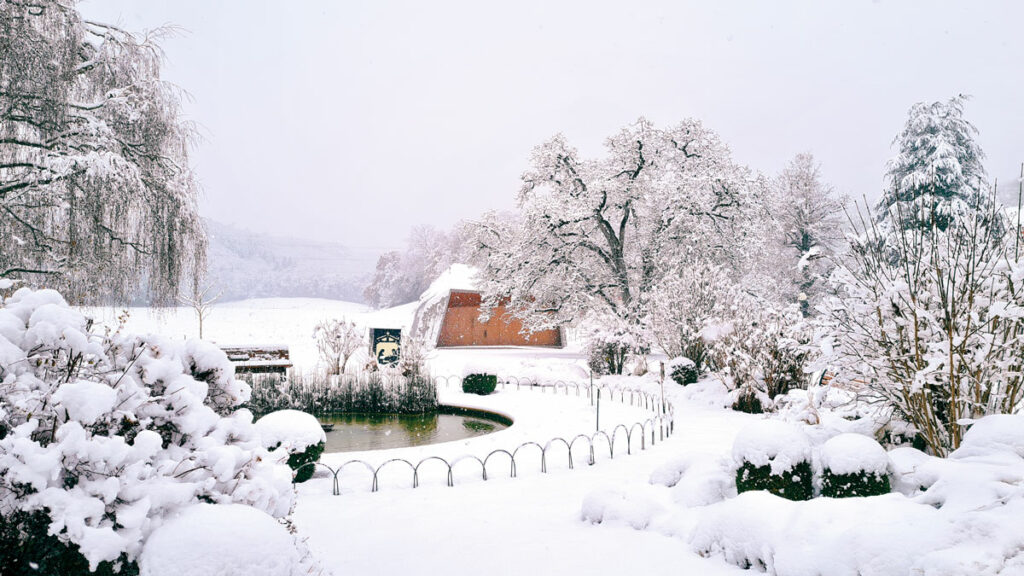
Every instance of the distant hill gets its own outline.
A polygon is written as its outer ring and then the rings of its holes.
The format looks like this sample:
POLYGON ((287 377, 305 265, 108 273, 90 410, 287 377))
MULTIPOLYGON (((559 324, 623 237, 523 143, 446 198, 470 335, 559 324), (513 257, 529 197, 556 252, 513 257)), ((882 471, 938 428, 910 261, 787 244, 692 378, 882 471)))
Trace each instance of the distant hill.
POLYGON ((311 297, 363 302, 363 288, 368 284, 379 255, 375 251, 351 249, 340 244, 274 236, 244 229, 205 218, 209 240, 208 261, 208 278, 217 291, 223 291, 220 301, 226 301, 265 297, 311 297))

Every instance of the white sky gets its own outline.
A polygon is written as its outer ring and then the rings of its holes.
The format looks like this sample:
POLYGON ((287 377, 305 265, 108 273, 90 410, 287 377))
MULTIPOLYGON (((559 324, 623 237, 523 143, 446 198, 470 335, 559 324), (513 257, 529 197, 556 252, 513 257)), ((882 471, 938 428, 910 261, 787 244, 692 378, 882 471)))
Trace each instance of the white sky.
POLYGON ((599 155, 604 138, 642 115, 664 126, 692 116, 721 134, 739 162, 773 175, 798 152, 814 152, 831 184, 854 197, 877 197, 892 141, 913 102, 972 94, 966 115, 978 128, 990 175, 1005 180, 1018 176, 1024 143, 1024 3, 907 1, 788 2, 480 2, 85 0, 78 7, 88 18, 115 23, 135 32, 173 23, 186 31, 162 43, 169 61, 164 76, 192 94, 185 110, 206 138, 192 156, 204 188, 201 211, 210 217, 256 230, 373 248, 402 246, 410 226, 429 223, 443 228, 488 209, 511 207, 531 148, 560 131, 585 153, 599 155))

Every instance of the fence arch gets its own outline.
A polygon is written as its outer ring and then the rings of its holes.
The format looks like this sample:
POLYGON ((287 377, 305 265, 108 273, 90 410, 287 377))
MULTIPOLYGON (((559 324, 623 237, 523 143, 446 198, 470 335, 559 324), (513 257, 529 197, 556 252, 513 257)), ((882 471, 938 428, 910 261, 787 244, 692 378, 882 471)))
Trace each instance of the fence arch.
POLYGON ((592 438, 584 434, 578 434, 569 444, 569 450, 571 455, 573 447, 579 439, 586 440, 589 452, 588 465, 594 465, 596 461, 592 438))
POLYGON ((379 488, 379 472, 386 466, 393 463, 403 463, 407 465, 413 473, 413 488, 417 487, 416 477, 416 466, 407 460, 399 458, 394 458, 386 461, 381 464, 375 469, 373 481, 372 492, 377 492, 379 488))
POLYGON ((453 459, 450 465, 450 476, 454 485, 454 470, 456 465, 464 461, 474 461, 478 463, 480 467, 482 476, 482 480, 487 481, 487 474, 486 467, 483 460, 474 455, 466 454, 453 459))
POLYGON ((549 440, 545 445, 544 449, 545 453, 547 452, 556 441, 562 443, 566 447, 568 454, 568 465, 570 470, 574 469, 571 446, 569 442, 564 439, 560 437, 556 437, 549 440))
POLYGON ((510 463, 510 478, 516 478, 516 462, 513 454, 504 449, 497 449, 492 451, 484 458, 483 463, 486 472, 487 463, 490 459, 492 457, 497 454, 504 454, 508 456, 510 463))
POLYGON ((453 481, 452 466, 448 461, 441 457, 437 456, 429 456, 420 460, 413 469, 413 488, 419 487, 419 468, 425 463, 431 461, 439 461, 443 463, 447 469, 447 484, 450 488, 454 485, 453 481))
POLYGON ((514 450, 512 456, 514 460, 521 449, 525 448, 523 447, 534 446, 540 450, 541 458, 541 473, 547 473, 546 458, 546 450, 539 444, 535 442, 529 441, 524 443, 519 446, 514 450))

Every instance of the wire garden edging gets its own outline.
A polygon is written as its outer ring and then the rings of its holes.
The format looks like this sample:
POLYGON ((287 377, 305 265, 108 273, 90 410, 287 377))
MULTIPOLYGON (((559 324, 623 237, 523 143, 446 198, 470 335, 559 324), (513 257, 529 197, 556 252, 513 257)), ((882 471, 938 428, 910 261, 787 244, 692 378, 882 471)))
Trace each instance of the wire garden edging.
MULTIPOLYGON (((591 466, 597 463, 595 445, 602 436, 607 446, 609 458, 614 460, 616 441, 621 433, 625 438, 627 456, 632 454, 635 435, 639 430, 640 451, 669 437, 674 433, 674 411, 672 406, 654 394, 632 387, 562 381, 558 380, 542 384, 536 380, 509 377, 498 380, 499 389, 527 390, 569 396, 570 387, 578 398, 584 390, 592 405, 603 395, 614 402, 617 394, 619 403, 640 407, 651 412, 651 417, 630 425, 618 424, 610 431, 598 430, 591 434, 581 433, 569 439, 555 436, 543 444, 532 441, 523 442, 513 449, 496 448, 482 458, 468 454, 449 459, 434 455, 427 456, 416 462, 403 458, 392 458, 375 466, 361 459, 349 460, 336 467, 319 462, 310 462, 293 471, 293 477, 306 466, 319 467, 329 473, 332 480, 332 495, 341 495, 341 481, 338 476, 349 466, 362 467, 372 474, 371 493, 380 490, 380 473, 384 468, 405 465, 411 472, 413 489, 420 486, 420 467, 429 462, 441 462, 444 466, 447 487, 455 487, 454 472, 456 466, 464 462, 474 462, 479 466, 482 481, 488 481, 488 464, 493 457, 508 462, 509 478, 516 478, 520 467, 516 457, 524 450, 540 452, 540 473, 548 473, 548 453, 554 446, 564 446, 567 451, 568 470, 576 468, 572 450, 579 442, 585 442, 588 448, 586 462, 591 466)), ((456 381, 461 388, 461 377, 434 377, 435 385, 449 387, 456 381)))

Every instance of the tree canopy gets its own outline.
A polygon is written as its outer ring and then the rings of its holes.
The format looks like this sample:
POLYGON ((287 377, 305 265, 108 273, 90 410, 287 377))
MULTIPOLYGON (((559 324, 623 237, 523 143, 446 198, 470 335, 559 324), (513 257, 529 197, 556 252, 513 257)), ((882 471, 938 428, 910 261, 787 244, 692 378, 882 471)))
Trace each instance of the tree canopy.
POLYGON ((83 20, 70 2, 42 0, 30 3, 0 2, 0 246, 0 276, 60 289, 71 302, 125 301, 140 288, 155 305, 172 304, 182 282, 204 267, 206 239, 197 212, 197 185, 187 157, 194 135, 192 127, 181 118, 179 90, 159 77, 162 61, 157 32, 141 37, 109 25, 83 20))
POLYGON ((763 208, 763 182, 747 169, 734 163, 728 149, 714 133, 692 119, 663 130, 642 118, 606 140, 606 156, 594 159, 583 158, 560 134, 535 149, 518 198, 518 212, 510 218, 491 216, 478 224, 474 239, 481 265, 486 305, 502 303, 536 329, 567 322, 584 314, 603 316, 637 327, 644 322, 655 286, 695 252, 729 263, 748 257, 748 241, 756 232, 757 219, 750 216, 763 208))

